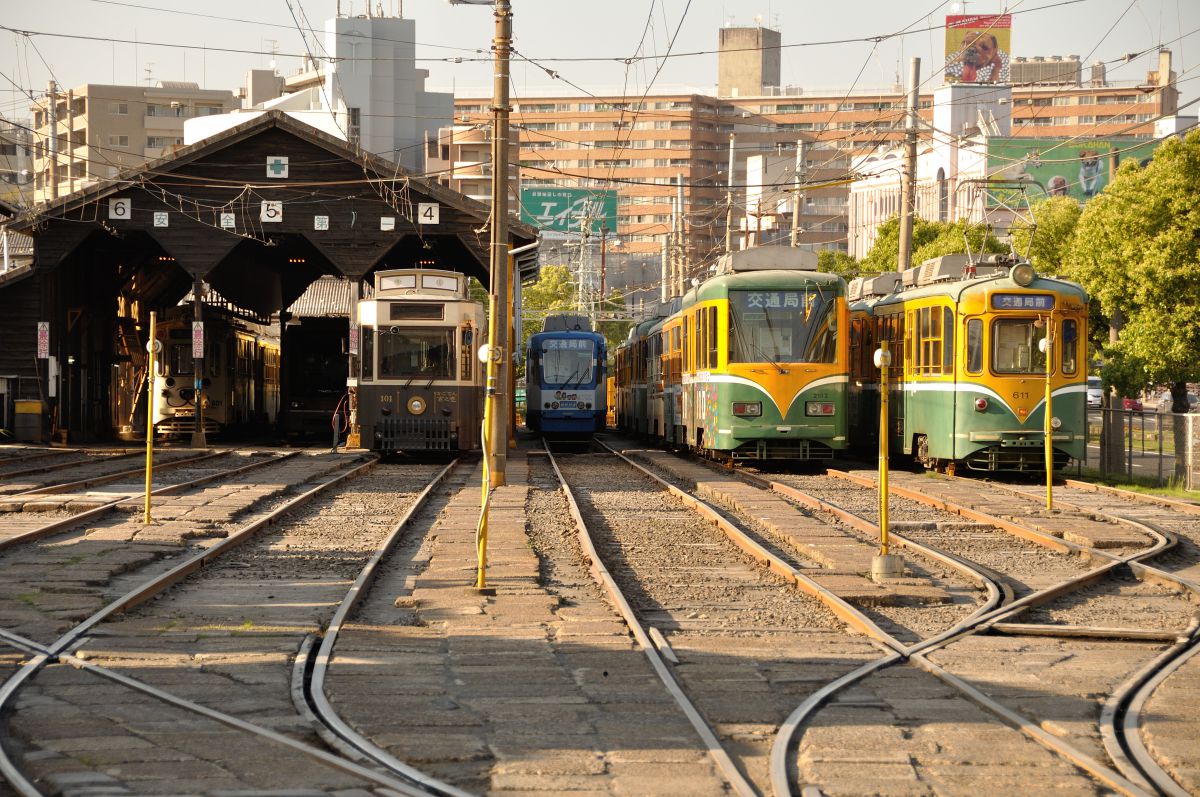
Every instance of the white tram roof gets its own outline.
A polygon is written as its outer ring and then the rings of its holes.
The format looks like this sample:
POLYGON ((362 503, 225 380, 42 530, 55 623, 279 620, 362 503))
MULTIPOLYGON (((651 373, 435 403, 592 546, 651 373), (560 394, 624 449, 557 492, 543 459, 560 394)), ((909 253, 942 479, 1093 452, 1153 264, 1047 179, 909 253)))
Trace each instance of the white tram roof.
POLYGON ((980 258, 964 254, 950 254, 927 260, 917 267, 911 268, 903 272, 903 284, 905 288, 919 287, 942 282, 953 282, 965 279, 994 276, 1004 274, 1019 261, 1013 255, 994 254, 986 255, 980 258))
POLYGON ((719 275, 750 271, 769 270, 797 270, 816 271, 818 267, 818 253, 787 246, 772 245, 752 248, 728 253, 719 257, 715 273, 719 275))
POLYGON ((458 272, 439 269, 394 269, 375 272, 375 298, 401 299, 427 297, 464 299, 468 297, 466 276, 458 272))

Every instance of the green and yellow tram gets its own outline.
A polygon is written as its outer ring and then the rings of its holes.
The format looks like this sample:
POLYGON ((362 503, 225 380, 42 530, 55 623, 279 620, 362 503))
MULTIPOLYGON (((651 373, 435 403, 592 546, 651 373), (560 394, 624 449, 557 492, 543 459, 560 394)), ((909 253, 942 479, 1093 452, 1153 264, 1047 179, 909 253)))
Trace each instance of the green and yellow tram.
POLYGON ((671 421, 663 435, 668 441, 688 446, 709 456, 737 460, 794 459, 827 459, 848 445, 846 408, 848 341, 848 312, 844 281, 837 275, 816 272, 816 254, 786 247, 763 247, 726 255, 718 265, 717 274, 684 295, 681 308, 662 325, 664 400, 672 402, 662 415, 671 421))
POLYGON ((1050 381, 1053 464, 1059 468, 1084 455, 1086 440, 1086 331, 1088 296, 1081 286, 1067 281, 1039 277, 1029 264, 1000 257, 977 263, 960 254, 933 259, 905 273, 902 286, 895 286, 895 274, 851 284, 850 292, 857 300, 852 310, 851 361, 857 444, 870 451, 877 444, 879 375, 871 356, 882 340, 888 340, 894 357, 889 373, 889 446, 894 454, 905 453, 929 468, 960 465, 975 471, 1037 471, 1045 468, 1046 385, 1050 381))

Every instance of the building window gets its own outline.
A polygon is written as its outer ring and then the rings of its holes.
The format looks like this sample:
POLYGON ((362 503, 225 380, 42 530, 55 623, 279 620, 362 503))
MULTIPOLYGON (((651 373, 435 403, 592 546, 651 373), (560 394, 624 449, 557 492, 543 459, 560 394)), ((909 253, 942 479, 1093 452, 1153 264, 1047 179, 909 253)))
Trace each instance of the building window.
POLYGON ((127 148, 129 145, 129 135, 108 135, 108 145, 114 147, 127 148))
POLYGON ((357 107, 352 107, 348 109, 348 127, 347 134, 350 142, 355 144, 359 142, 361 137, 361 109, 357 107))
POLYGON ((183 144, 183 138, 170 136, 149 136, 147 139, 147 148, 154 149, 160 149, 183 144))
POLYGON ((124 102, 113 102, 108 105, 110 115, 116 115, 123 116, 128 115, 128 103, 124 102))

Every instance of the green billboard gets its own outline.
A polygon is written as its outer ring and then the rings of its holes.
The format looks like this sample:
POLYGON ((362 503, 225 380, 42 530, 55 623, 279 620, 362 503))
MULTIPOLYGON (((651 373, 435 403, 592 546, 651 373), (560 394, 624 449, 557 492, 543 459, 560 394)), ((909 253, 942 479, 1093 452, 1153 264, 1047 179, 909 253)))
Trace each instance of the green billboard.
POLYGON ((617 191, 613 190, 599 190, 580 188, 539 187, 521 188, 521 220, 545 231, 581 233, 584 224, 589 224, 592 234, 600 234, 601 228, 606 226, 611 234, 616 232, 617 191))
MULTIPOLYGON (((1089 139, 1041 138, 1012 138, 992 137, 987 139, 987 172, 990 179, 1029 183, 1027 194, 1029 201, 1036 201, 1046 196, 1070 196, 1081 202, 1091 199, 1108 185, 1120 163, 1130 160, 1145 162, 1151 157, 1159 141, 1130 137, 1114 137, 1089 139)), ((990 188, 990 205, 1020 201, 1018 189, 990 188)))

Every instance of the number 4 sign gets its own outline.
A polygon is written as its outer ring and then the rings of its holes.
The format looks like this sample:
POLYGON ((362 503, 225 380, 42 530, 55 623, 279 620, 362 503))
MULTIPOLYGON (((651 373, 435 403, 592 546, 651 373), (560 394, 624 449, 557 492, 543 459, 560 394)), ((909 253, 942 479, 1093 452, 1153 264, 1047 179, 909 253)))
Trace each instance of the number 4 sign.
POLYGON ((437 203, 418 203, 418 224, 429 224, 436 225, 440 223, 440 205, 437 203))

